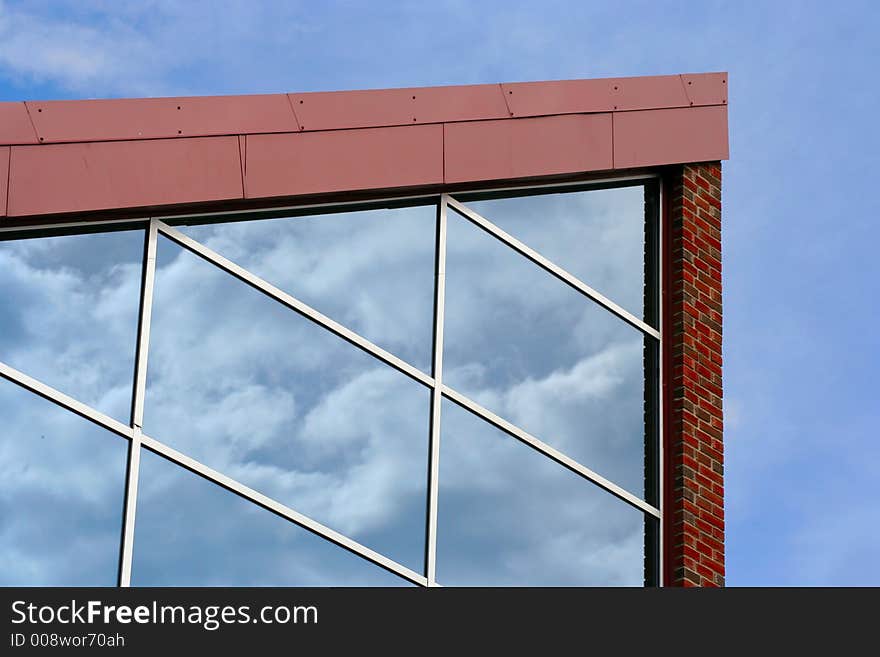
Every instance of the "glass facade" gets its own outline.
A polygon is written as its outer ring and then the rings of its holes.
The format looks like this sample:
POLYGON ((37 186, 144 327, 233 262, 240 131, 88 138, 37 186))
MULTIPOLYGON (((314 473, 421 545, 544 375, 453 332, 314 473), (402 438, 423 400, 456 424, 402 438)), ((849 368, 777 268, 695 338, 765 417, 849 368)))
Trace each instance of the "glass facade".
POLYGON ((630 586, 657 583, 659 567, 659 330, 658 185, 654 178, 615 184, 499 191, 258 214, 210 215, 89 225, 81 234, 37 227, 0 233, 0 467, 0 542, 5 584, 389 586, 401 585, 492 586, 630 586))

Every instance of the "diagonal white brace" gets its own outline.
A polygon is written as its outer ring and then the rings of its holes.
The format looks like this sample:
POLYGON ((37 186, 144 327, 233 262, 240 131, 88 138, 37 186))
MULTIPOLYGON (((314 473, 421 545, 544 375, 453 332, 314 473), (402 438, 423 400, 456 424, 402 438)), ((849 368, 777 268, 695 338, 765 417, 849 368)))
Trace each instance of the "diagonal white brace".
POLYGON ((142 435, 142 444, 146 448, 235 493, 290 521, 375 564, 416 584, 427 586, 427 581, 425 577, 387 557, 284 505, 205 465, 200 462, 177 451, 165 444, 146 435, 142 435))
POLYGON ((488 220, 461 203, 450 197, 447 203, 460 215, 533 262, 557 278, 605 308, 629 324, 647 335, 659 340, 660 332, 653 328, 571 274, 523 243, 516 239, 488 220))
POLYGON ((271 284, 175 229, 160 222, 158 228, 159 232, 186 249, 208 261, 247 284, 342 338, 426 386, 433 387, 433 378, 406 362, 338 323, 296 298, 271 284))
POLYGON ((478 404, 467 397, 444 385, 442 387, 443 395, 479 417, 484 419, 511 436, 547 456, 572 471, 597 485, 627 503, 657 518, 660 518, 660 511, 640 498, 574 460, 547 444, 478 404))
POLYGON ((82 417, 124 438, 131 439, 133 431, 130 427, 55 389, 41 382, 34 379, 4 363, 0 362, 0 376, 82 417))

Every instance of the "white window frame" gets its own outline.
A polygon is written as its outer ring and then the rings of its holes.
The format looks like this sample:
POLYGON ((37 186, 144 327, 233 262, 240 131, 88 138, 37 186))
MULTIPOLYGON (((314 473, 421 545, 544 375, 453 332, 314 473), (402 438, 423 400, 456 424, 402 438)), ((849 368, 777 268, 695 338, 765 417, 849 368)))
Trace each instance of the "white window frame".
MULTIPOLYGON (((457 199, 454 193, 389 197, 375 200, 293 206, 257 211, 236 211, 126 219, 117 219, 0 227, 0 239, 43 236, 89 229, 144 229, 145 242, 130 424, 124 424, 0 361, 0 376, 96 424, 129 441, 118 580, 120 587, 130 587, 136 517, 140 454, 143 447, 419 586, 437 586, 436 571, 441 404, 444 397, 656 520, 658 529, 655 581, 662 586, 663 560, 663 498, 662 373, 663 343, 660 331, 639 319, 561 267, 507 233, 457 199), (143 419, 157 245, 160 234, 430 389, 431 399, 424 573, 417 572, 381 554, 143 433, 143 419), (653 414, 657 426, 658 502, 657 507, 580 463, 443 383, 443 337, 445 310, 446 214, 451 210, 658 343, 657 364, 658 407, 653 414), (282 216, 285 211, 301 214, 310 211, 344 210, 348 207, 382 207, 384 203, 421 202, 437 206, 432 371, 429 375, 177 230, 174 225, 197 223, 219 223, 233 219, 282 216)), ((575 183, 470 189, 462 195, 501 192, 564 191, 568 188, 589 189, 591 184, 602 187, 660 181, 656 173, 575 183)), ((656 267, 658 325, 662 327, 662 278, 663 230, 657 225, 657 249, 652 266, 656 267)), ((662 223, 662 185, 658 184, 659 194, 656 220, 662 223)), ((648 386, 650 373, 643 373, 648 386)))

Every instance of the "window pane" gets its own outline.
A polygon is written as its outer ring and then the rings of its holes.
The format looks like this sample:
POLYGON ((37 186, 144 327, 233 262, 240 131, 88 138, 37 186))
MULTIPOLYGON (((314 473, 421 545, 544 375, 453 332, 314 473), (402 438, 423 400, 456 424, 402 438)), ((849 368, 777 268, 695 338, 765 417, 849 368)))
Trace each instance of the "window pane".
POLYGON ((423 564, 429 398, 426 388, 164 238, 159 243, 145 413, 145 432, 202 462, 421 573, 423 564))
POLYGON ((131 584, 138 586, 406 586, 408 582, 260 507, 144 449, 141 457, 138 504, 131 584))
POLYGON ((443 382, 638 496, 644 493, 645 432, 644 417, 643 334, 451 211, 448 220, 444 361, 443 382))
POLYGON ((555 193, 466 202, 467 206, 549 259, 639 318, 643 318, 645 273, 643 261, 645 250, 645 187, 640 185, 627 187, 575 192, 555 193))
POLYGON ((430 367, 432 342, 433 284, 436 205, 375 210, 182 227, 182 231, 245 268, 406 361, 428 372, 430 367))
POLYGON ((127 453, 127 441, 5 380, 0 378, 0 556, 0 586, 112 586, 116 584, 127 453))
POLYGON ((35 238, 0 242, 0 360, 41 381, 99 410, 127 423, 130 411, 144 238, 142 230, 107 233, 35 238))
POLYGON ((444 400, 442 411, 442 432, 439 468, 438 545, 437 575, 439 584, 469 586, 641 586, 643 582, 644 514, 452 403, 444 400))

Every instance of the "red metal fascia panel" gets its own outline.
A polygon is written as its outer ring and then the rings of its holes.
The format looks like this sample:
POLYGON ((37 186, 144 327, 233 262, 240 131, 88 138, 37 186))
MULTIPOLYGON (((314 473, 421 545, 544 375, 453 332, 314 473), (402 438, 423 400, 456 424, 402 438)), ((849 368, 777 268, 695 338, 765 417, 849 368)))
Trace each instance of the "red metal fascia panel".
POLYGON ((417 97, 412 101, 415 109, 414 117, 418 123, 429 123, 497 119, 507 118, 509 113, 500 85, 496 84, 481 85, 430 87, 410 90, 417 97))
POLYGON ((27 114, 27 109, 24 102, 0 102, 0 144, 8 145, 27 144, 33 144, 38 143, 37 136, 27 114))
POLYGON ((689 106, 690 102, 679 75, 663 76, 518 83, 504 83, 502 87, 512 115, 517 117, 635 110, 689 106))
POLYGON ((613 168, 612 151, 612 125, 611 114, 557 116, 497 121, 488 121, 446 124, 444 156, 445 162, 445 183, 454 183, 607 170, 613 168))
POLYGON ((10 147, 4 146, 0 148, 0 216, 6 216, 7 208, 7 192, 9 168, 10 147))
POLYGON ((238 199, 243 198, 238 139, 232 136, 163 140, 22 146, 13 146, 10 160, 8 216, 24 216, 238 199))
POLYGON ((411 91, 405 89, 389 89, 288 94, 300 123, 299 128, 303 130, 316 131, 413 124, 414 110, 411 91))
POLYGON ((614 169, 620 169, 681 163, 724 160, 729 157, 727 122, 727 105, 614 113, 614 169))
POLYGON ((399 127, 376 128, 276 135, 249 135, 246 142, 245 193, 248 199, 348 191, 394 188, 436 184, 443 182, 443 137, 441 124, 399 127))
POLYGON ((302 130, 330 130, 432 123, 507 118, 508 112, 499 84, 417 88, 305 93, 289 94, 302 130))
POLYGON ((290 132, 298 129, 294 113, 285 94, 268 95, 129 99, 108 100, 27 102, 40 143, 152 139, 160 138, 229 135, 258 132, 290 132))
POLYGON ((692 106, 717 105, 727 104, 728 73, 704 73, 702 74, 681 74, 682 83, 692 106))

